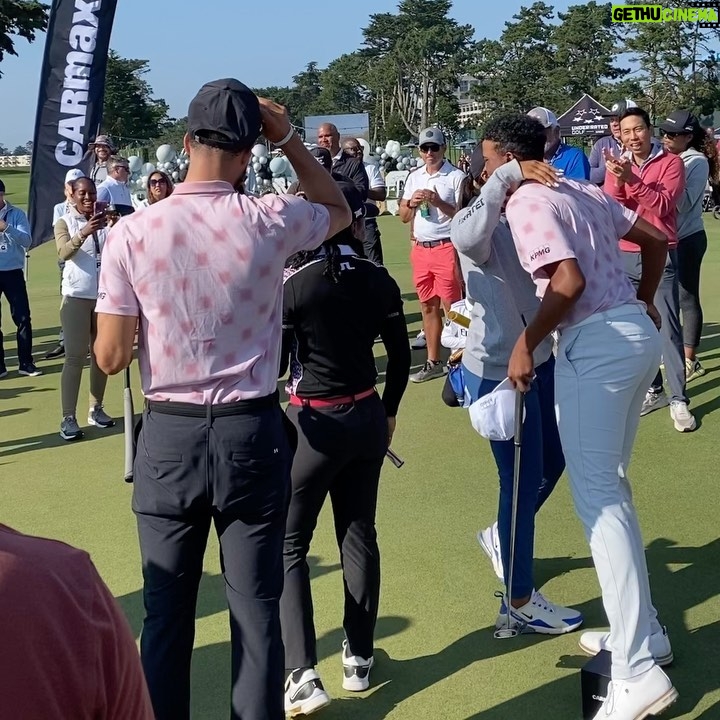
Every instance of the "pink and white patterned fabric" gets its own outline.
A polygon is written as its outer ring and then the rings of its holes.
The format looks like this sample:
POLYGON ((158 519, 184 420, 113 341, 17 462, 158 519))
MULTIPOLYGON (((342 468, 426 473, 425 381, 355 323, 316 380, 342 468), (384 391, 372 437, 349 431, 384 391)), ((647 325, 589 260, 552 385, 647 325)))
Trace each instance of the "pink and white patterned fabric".
POLYGON ((267 195, 259 199, 237 193, 228 182, 187 182, 177 186, 171 197, 124 218, 109 234, 104 250, 97 306, 97 313, 139 317, 139 360, 143 392, 146 398, 208 405, 266 396, 276 390, 281 336, 283 267, 287 258, 298 251, 315 248, 325 240, 329 227, 329 212, 323 207, 292 196, 267 195))
POLYGON ((521 265, 532 277, 536 285, 538 297, 542 298, 549 283, 549 278, 543 267, 570 258, 575 258, 586 280, 586 289, 561 324, 561 329, 575 324, 594 314, 628 303, 639 303, 634 289, 625 274, 618 239, 624 236, 636 222, 638 215, 606 195, 601 189, 589 183, 565 179, 561 181, 558 188, 551 188, 535 182, 524 182, 507 203, 506 214, 521 265))

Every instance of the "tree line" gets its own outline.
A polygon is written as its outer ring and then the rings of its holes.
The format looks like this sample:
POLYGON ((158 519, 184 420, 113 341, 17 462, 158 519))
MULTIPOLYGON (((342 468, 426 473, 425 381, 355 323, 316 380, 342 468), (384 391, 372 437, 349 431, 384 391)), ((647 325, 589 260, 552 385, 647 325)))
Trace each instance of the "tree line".
MULTIPOLYGON (((313 60, 292 78, 291 85, 255 88, 257 92, 287 106, 292 122, 302 127, 305 116, 341 113, 369 113, 372 139, 409 141, 424 126, 435 124, 452 133, 459 129, 457 88, 460 77, 467 75, 477 80, 470 92, 482 110, 465 129, 473 130, 496 111, 524 111, 541 104, 561 114, 585 92, 607 105, 624 97, 632 97, 656 118, 681 107, 707 117, 720 107, 717 48, 720 30, 688 22, 622 24, 612 22, 611 3, 588 2, 571 6, 563 13, 543 1, 524 7, 507 22, 498 40, 475 39, 476 29, 451 18, 452 0, 399 0, 396 11, 369 15, 361 47, 330 62, 324 69, 313 60)), ((180 144, 185 128, 185 118, 170 118, 167 102, 155 96, 146 76, 150 69, 148 60, 123 58, 111 50, 106 81, 103 130, 125 146, 164 142, 180 144)), ((0 62, 6 54, 15 54, 14 36, 33 41, 36 32, 46 29, 48 6, 35 1, 3 0, 0 16, 0 62)), ((692 7, 692 0, 659 0, 656 4, 672 7, 692 7)), ((625 4, 643 4, 642 0, 625 0, 625 4)))

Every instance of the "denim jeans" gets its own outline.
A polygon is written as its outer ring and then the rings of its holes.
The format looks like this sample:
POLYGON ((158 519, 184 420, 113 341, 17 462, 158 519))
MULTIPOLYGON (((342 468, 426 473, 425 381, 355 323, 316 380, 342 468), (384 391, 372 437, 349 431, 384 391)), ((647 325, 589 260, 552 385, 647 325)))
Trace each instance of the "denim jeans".
MULTIPOLYGON (((536 513, 552 492, 566 466, 558 432, 554 403, 554 357, 548 360, 536 368, 536 378, 525 397, 525 415, 521 453, 519 490, 518 494, 512 600, 530 596, 534 588, 533 570, 535 518, 536 513)), ((499 475, 500 491, 498 511, 498 527, 505 578, 509 578, 509 571, 514 455, 514 441, 490 441, 499 475)), ((466 386, 473 401, 491 392, 501 381, 480 378, 463 367, 466 386)))

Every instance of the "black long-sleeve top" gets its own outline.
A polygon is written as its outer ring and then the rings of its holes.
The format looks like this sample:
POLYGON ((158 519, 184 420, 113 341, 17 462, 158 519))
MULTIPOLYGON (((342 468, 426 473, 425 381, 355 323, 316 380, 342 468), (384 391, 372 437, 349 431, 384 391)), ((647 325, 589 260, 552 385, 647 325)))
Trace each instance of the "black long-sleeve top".
POLYGON ((280 375, 284 376, 289 364, 291 372, 288 382, 288 392, 303 398, 331 398, 357 394, 373 387, 378 377, 373 350, 375 338, 380 335, 387 353, 386 379, 382 398, 388 417, 395 417, 408 382, 411 356, 400 289, 386 269, 356 255, 349 246, 340 245, 340 270, 337 283, 325 275, 326 261, 325 251, 321 247, 301 268, 286 271, 283 308, 283 340, 280 375))

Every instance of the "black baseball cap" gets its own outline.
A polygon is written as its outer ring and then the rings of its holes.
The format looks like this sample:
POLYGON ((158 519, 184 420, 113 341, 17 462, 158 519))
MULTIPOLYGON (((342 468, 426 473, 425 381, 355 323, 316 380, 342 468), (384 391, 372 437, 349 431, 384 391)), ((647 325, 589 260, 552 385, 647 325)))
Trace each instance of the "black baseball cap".
POLYGON ((671 113, 666 118, 659 126, 660 130, 670 133, 693 133, 700 128, 698 119, 687 110, 679 110, 671 113))
POLYGON ((633 100, 627 99, 621 99, 621 100, 614 102, 607 113, 602 113, 602 117, 621 117, 628 109, 638 107, 638 106, 633 100))
POLYGON ((332 157, 329 150, 325 148, 321 147, 315 147, 310 149, 310 154, 318 160, 318 161, 326 170, 331 171, 332 167, 332 157))
POLYGON ((257 97, 247 86, 235 79, 227 78, 206 83, 198 92, 191 102, 188 111, 188 133, 196 142, 219 149, 235 152, 250 148, 261 133, 261 115, 257 97), (224 136, 227 140, 207 139, 207 133, 216 133, 224 136))
POLYGON ((337 181, 337 184, 350 208, 353 217, 353 221, 365 216, 365 203, 360 193, 355 184, 350 181, 337 181))
POLYGON ((473 180, 478 180, 480 177, 484 169, 485 161, 482 153, 482 149, 481 145, 477 145, 473 151, 470 160, 470 175, 473 180))

